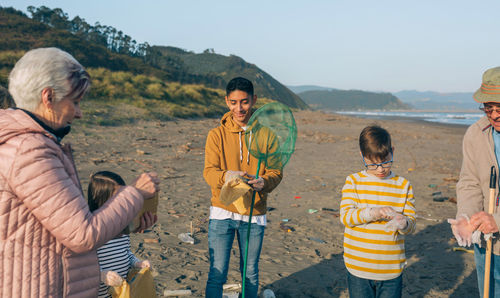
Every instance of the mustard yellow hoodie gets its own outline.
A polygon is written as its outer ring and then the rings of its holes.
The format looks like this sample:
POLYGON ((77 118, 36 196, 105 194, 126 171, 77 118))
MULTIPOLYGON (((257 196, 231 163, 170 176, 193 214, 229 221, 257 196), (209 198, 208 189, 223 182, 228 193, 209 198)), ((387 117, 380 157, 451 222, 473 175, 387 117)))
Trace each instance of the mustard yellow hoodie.
MULTIPOLYGON (((211 200, 211 205, 217 207, 227 210, 234 213, 239 213, 233 203, 227 206, 223 205, 219 198, 220 192, 224 182, 225 173, 229 170, 236 171, 244 171, 252 175, 256 174, 258 164, 258 160, 248 152, 245 142, 245 131, 237 124, 233 121, 232 112, 227 112, 221 119, 220 126, 211 130, 208 134, 205 149, 205 163, 203 175, 206 181, 211 188, 212 195, 211 200)), ((280 182, 282 178, 282 171, 271 169, 266 169, 262 163, 258 174, 265 181, 263 190, 256 194, 254 210, 254 215, 262 215, 266 213, 267 209, 267 193, 271 192, 280 182)), ((249 215, 249 211, 243 215, 249 215)))

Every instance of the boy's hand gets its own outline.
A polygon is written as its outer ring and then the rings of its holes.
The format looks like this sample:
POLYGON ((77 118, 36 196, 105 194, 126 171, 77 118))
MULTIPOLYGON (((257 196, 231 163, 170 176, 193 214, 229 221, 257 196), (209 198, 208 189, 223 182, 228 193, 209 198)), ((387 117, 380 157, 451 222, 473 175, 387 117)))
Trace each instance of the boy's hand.
POLYGON ((238 177, 242 177, 246 175, 247 173, 243 171, 235 171, 227 170, 224 177, 224 181, 226 182, 238 177))
POLYGON ((384 207, 372 207, 370 211, 370 215, 372 216, 373 220, 385 219, 389 219, 390 220, 395 216, 396 212, 392 207, 386 207, 388 206, 384 207))
POLYGON ((254 175, 246 175, 252 179, 247 182, 255 191, 260 191, 264 188, 265 182, 263 178, 261 177, 260 177, 256 179, 254 175))
POLYGON ((390 221, 385 224, 385 230, 388 231, 392 231, 403 230, 408 226, 408 222, 407 218, 403 215, 399 213, 396 213, 390 221))
POLYGON ((101 280, 105 285, 110 286, 117 287, 121 286, 124 280, 123 279, 119 274, 113 271, 101 271, 101 280))

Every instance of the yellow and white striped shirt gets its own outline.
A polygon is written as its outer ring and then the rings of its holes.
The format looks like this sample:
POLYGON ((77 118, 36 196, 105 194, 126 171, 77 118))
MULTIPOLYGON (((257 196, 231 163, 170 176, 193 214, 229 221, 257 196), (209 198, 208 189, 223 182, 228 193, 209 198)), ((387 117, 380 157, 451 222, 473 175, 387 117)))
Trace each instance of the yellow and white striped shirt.
POLYGON ((349 272, 355 276, 372 280, 387 280, 395 278, 401 274, 406 262, 404 244, 404 235, 414 232, 416 212, 412 186, 408 180, 392 173, 387 177, 382 179, 368 174, 365 170, 348 176, 342 191, 342 198, 340 208, 340 220, 345 225, 344 240, 344 262, 349 272), (371 221, 363 210, 367 208, 390 206, 397 212, 406 216, 409 225, 403 230, 386 232, 384 228, 386 220, 371 221))

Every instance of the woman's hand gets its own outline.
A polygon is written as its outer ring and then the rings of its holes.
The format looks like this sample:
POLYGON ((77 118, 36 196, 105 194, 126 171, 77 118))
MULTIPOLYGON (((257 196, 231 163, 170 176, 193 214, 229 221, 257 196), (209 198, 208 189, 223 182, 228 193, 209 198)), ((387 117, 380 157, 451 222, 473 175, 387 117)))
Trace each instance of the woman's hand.
POLYGON ((144 198, 144 199, 148 199, 154 196, 154 195, 158 190, 159 192, 159 180, 158 176, 156 172, 151 172, 147 173, 143 173, 138 177, 136 179, 131 185, 135 187, 141 194, 144 198))
POLYGON ((156 223, 158 219, 157 215, 153 214, 152 212, 146 211, 142 216, 140 219, 140 226, 133 232, 136 233, 141 233, 145 230, 151 227, 156 223))

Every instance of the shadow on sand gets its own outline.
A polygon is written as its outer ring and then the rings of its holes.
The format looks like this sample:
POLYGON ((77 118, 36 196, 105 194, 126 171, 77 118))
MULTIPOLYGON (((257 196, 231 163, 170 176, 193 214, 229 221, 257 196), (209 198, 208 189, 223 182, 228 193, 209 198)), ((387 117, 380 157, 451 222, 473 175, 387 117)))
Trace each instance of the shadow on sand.
MULTIPOLYGON (((474 255, 463 252, 454 251, 448 242, 452 235, 448 223, 444 222, 433 225, 430 225, 416 234, 408 236, 406 242, 406 255, 410 265, 406 267, 403 276, 403 297, 479 297, 476 278, 473 262, 464 263, 464 259, 472 260, 474 255), (463 276, 464 272, 469 272, 467 276, 463 276)), ((346 270, 343 261, 342 253, 331 255, 331 259, 325 259, 319 263, 288 276, 271 284, 263 286, 262 288, 271 288, 278 298, 299 297, 334 297, 347 296, 346 270)))

